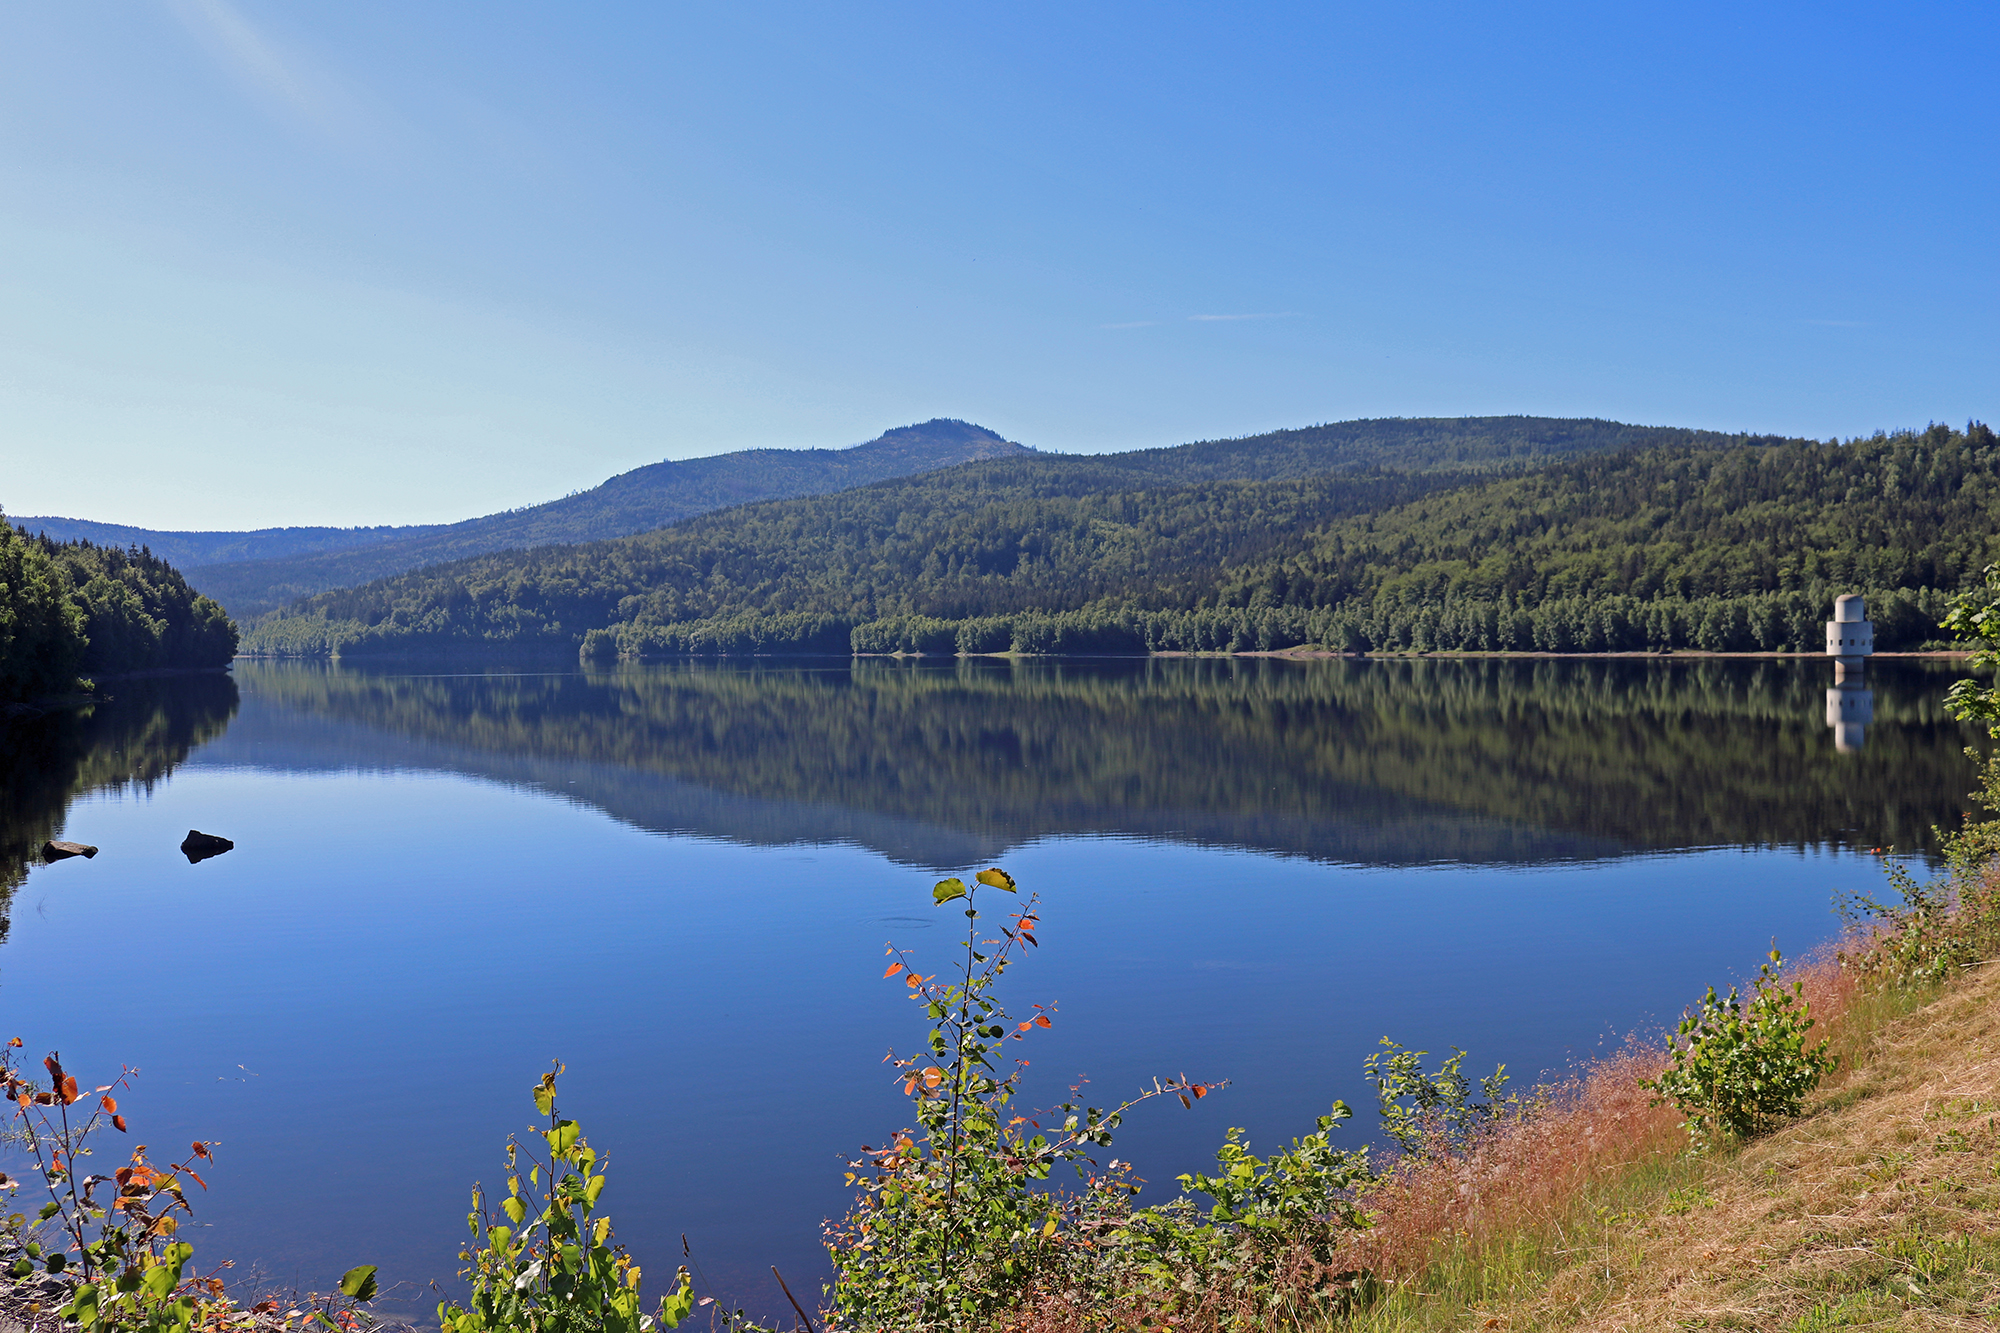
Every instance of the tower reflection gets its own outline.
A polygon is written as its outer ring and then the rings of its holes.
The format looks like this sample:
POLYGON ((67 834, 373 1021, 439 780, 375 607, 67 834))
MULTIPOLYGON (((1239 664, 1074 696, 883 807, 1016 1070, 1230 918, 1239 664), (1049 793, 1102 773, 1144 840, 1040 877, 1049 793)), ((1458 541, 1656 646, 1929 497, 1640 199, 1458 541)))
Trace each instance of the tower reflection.
POLYGON ((1864 664, 1873 651, 1873 625, 1866 619, 1863 596, 1849 593, 1835 598, 1834 619, 1826 623, 1826 655, 1834 659, 1834 686, 1826 691, 1826 723, 1833 732, 1837 751, 1846 753, 1859 752, 1865 745, 1865 729, 1873 720, 1873 694, 1864 684, 1864 664))

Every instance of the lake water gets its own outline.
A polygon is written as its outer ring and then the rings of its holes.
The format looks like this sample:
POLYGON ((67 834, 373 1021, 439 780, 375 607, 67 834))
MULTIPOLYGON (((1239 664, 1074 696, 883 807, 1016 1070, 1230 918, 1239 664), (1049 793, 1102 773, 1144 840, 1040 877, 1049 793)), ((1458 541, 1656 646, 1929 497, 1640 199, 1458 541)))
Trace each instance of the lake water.
POLYGON ((1974 734, 1942 717, 1949 663, 1880 660, 1868 668, 1874 719, 1858 752, 1838 753, 1829 726, 1825 661, 1240 660, 701 665, 610 670, 238 664, 232 675, 126 683, 88 714, 52 717, 0 737, 0 882, 11 887, 10 930, 0 954, 0 1025, 97 1083, 126 1062, 144 1071, 124 1105, 139 1142, 221 1141, 195 1240, 198 1258, 312 1288, 360 1261, 382 1265, 388 1312, 431 1319, 431 1280, 450 1283, 473 1180, 497 1181, 503 1140, 533 1118, 527 1090, 552 1058, 566 1062, 565 1106, 611 1163, 606 1208, 658 1287, 681 1259, 682 1235, 723 1297, 774 1312, 769 1264, 809 1291, 825 1276, 817 1226, 845 1204, 838 1159, 909 1121, 881 1057, 922 1039, 915 1009, 880 972, 888 939, 940 964, 959 918, 930 904, 934 879, 998 863, 1044 900, 1043 948, 1009 978, 1014 1005, 1056 1003, 1057 1025, 1033 1044, 1028 1100, 1048 1105, 1078 1078, 1113 1102, 1159 1073, 1234 1081, 1191 1111, 1151 1104, 1132 1115, 1114 1150, 1157 1183, 1207 1163, 1227 1126, 1248 1126, 1254 1145, 1300 1134, 1334 1097, 1370 1106, 1360 1063, 1381 1036, 1533 1076, 1670 1021, 1707 986, 1752 972, 1771 941, 1796 954, 1833 937, 1835 895, 1882 888, 1874 847, 1922 851, 1964 811, 1974 734), (176 849, 190 827, 235 839, 235 851, 191 867, 176 849), (31 850, 53 835, 100 845, 98 858, 30 866, 31 850))

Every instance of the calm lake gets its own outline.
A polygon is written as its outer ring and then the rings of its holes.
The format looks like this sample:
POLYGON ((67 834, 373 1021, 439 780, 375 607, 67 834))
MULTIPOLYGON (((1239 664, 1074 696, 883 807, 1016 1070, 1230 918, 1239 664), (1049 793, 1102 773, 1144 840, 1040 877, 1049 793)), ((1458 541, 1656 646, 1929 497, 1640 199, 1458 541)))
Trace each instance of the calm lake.
POLYGON ((322 1290, 347 1266, 381 1264, 387 1313, 432 1320, 431 1280, 450 1284, 473 1181, 497 1182, 504 1139, 534 1118, 528 1089, 553 1058, 565 1061, 564 1106, 611 1162, 606 1209, 659 1290, 688 1243, 723 1298, 776 1313, 769 1264, 808 1291, 826 1276, 818 1223, 845 1206, 840 1158, 909 1122, 882 1055, 921 1042, 921 1014, 881 972, 889 939, 942 967, 959 916, 930 904, 933 881, 997 863, 1044 900, 1042 948, 1009 977, 1013 1005, 1056 1004, 1057 1024, 1030 1044, 1029 1102, 1045 1106, 1080 1078, 1102 1104, 1167 1073, 1234 1082, 1190 1111, 1154 1103, 1133 1114, 1114 1149, 1157 1183, 1209 1162, 1228 1125, 1263 1145, 1307 1131, 1336 1096, 1356 1105, 1355 1142, 1374 1128, 1361 1062, 1381 1036, 1531 1077, 1668 1023, 1707 986, 1752 973, 1771 942, 1799 954, 1836 935, 1835 896, 1883 889, 1874 847, 1922 852, 1965 811, 1975 733, 1941 714, 1956 663, 1880 660, 1867 669, 1874 717, 1858 752, 1835 749, 1825 661, 1240 660, 701 664, 612 670, 239 663, 232 674, 119 683, 112 702, 0 733, 0 881, 12 894, 0 969, 0 1026, 99 1084, 126 1062, 143 1070, 124 1106, 138 1142, 221 1141, 210 1192, 197 1198, 196 1260, 322 1290), (236 840, 231 853, 191 866, 176 848, 191 827, 236 840), (100 845, 96 859, 30 864, 52 835, 100 845))

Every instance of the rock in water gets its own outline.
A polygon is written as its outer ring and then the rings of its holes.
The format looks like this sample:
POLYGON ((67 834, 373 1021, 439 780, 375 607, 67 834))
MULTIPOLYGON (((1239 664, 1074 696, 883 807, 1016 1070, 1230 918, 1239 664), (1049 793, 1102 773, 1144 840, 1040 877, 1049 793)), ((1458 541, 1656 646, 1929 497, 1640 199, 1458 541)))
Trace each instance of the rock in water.
POLYGON ((66 841, 51 840, 46 842, 41 850, 43 860, 50 863, 75 857, 93 858, 99 849, 95 846, 66 841))
POLYGON ((190 829, 180 848, 192 865, 234 849, 234 842, 228 839, 190 829))

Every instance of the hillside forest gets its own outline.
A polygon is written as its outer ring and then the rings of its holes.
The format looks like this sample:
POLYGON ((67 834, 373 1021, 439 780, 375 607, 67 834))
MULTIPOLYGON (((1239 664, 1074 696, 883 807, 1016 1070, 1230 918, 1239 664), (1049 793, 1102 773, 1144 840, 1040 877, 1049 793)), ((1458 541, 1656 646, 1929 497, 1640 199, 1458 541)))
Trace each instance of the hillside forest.
POLYGON ((121 549, 81 541, 61 542, 20 532, 0 514, 0 700, 15 700, 72 688, 80 674, 117 674, 166 668, 221 667, 233 658, 239 641, 236 627, 216 602, 199 594, 175 568, 143 548, 121 549))
POLYGON ((2000 442, 1984 424, 1834 442, 1665 432, 1524 465, 1493 450, 1439 448, 1425 468, 1352 451, 1330 468, 1304 432, 1121 456, 998 458, 826 495, 746 505, 619 540, 491 554, 306 598, 249 632, 252 652, 357 656, 466 647, 559 647, 594 657, 787 652, 1139 652, 1285 649, 1595 651, 1816 651, 1834 593, 1864 591, 1883 651, 1935 642, 1945 601, 2000 555, 2000 442))

